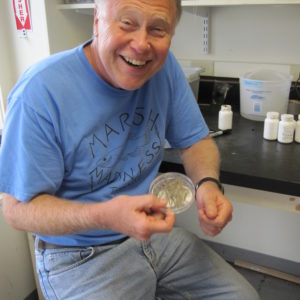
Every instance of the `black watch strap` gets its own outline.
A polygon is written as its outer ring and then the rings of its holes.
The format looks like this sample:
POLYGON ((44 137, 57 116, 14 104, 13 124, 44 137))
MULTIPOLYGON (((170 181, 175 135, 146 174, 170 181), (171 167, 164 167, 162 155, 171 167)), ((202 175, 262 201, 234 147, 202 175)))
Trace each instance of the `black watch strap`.
POLYGON ((205 177, 203 178, 197 183, 195 187, 195 191, 197 192, 198 188, 205 182, 210 181, 216 183, 222 193, 224 194, 224 188, 218 179, 211 177, 205 177))

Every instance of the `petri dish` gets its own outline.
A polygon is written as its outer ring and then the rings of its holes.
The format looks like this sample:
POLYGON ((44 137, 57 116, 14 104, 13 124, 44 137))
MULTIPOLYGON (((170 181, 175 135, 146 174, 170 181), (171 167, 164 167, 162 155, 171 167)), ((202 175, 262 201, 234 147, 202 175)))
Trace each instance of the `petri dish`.
POLYGON ((173 210, 175 214, 180 213, 188 209, 192 204, 195 199, 195 188, 193 183, 189 177, 180 173, 173 172, 169 172, 158 176, 154 179, 149 188, 149 192, 157 197, 162 200, 168 200, 167 207, 173 210))

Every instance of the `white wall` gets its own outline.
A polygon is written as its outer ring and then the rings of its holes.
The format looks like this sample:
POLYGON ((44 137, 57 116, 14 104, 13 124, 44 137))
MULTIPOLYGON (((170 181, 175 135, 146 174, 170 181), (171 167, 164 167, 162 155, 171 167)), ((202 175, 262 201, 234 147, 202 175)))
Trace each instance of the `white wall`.
POLYGON ((93 30, 92 26, 93 22, 93 10, 90 10, 91 15, 84 14, 82 13, 78 13, 74 10, 57 10, 57 1, 53 0, 45 0, 46 7, 47 21, 48 34, 50 49, 50 53, 54 53, 63 50, 76 46, 80 43, 84 42, 92 37, 93 30))
POLYGON ((12 45, 11 40, 12 36, 10 23, 9 16, 9 1, 4 1, 1 3, 0 16, 0 59, 1 57, 0 64, 0 85, 2 89, 3 96, 5 99, 14 82, 15 78, 15 67, 14 60, 12 56, 10 56, 12 52, 12 45))
POLYGON ((213 66, 209 66, 211 75, 231 75, 230 70, 232 65, 236 66, 239 62, 247 62, 255 65, 262 63, 266 64, 288 66, 290 71, 295 77, 300 70, 300 5, 265 5, 253 6, 231 6, 210 8, 210 27, 209 25, 210 50, 209 54, 205 55, 202 50, 202 19, 200 15, 205 14, 199 9, 185 9, 180 23, 177 29, 172 45, 172 49, 177 57, 182 59, 206 61, 213 62, 213 66), (218 68, 218 62, 226 62, 224 67, 228 69, 226 74, 223 67, 218 68))
POLYGON ((32 31, 28 31, 28 35, 27 38, 21 38, 16 29, 15 22, 13 14, 13 5, 12 1, 9 1, 9 15, 10 27, 12 30, 11 38, 12 36, 12 45, 13 53, 9 56, 14 58, 13 59, 15 65, 16 75, 16 79, 31 65, 35 62, 49 55, 49 48, 47 26, 45 16, 45 8, 44 1, 38 0, 30 0, 31 13, 32 31))
POLYGON ((0 16, 0 55, 1 59, 0 78, 0 85, 2 86, 3 96, 6 99, 10 90, 16 82, 21 73, 32 64, 38 60, 49 55, 49 48, 47 26, 45 16, 45 8, 44 1, 38 0, 31 0, 31 11, 32 31, 28 31, 28 35, 27 38, 20 37, 20 35, 17 31, 13 11, 13 1, 4 1, 1 3, 0 16))

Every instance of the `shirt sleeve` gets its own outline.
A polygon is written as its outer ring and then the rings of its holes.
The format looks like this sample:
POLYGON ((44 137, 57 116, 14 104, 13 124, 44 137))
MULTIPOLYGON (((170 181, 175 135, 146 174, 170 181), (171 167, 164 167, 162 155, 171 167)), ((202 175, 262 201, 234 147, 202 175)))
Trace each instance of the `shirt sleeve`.
POLYGON ((175 148, 184 148, 188 147, 207 136, 209 132, 209 130, 203 117, 197 102, 181 67, 173 57, 171 68, 169 72, 172 76, 172 87, 173 93, 168 120, 166 137, 170 145, 175 148))
POLYGON ((16 99, 9 107, 5 121, 3 138, 0 153, 0 191, 11 195, 20 201, 28 201, 37 195, 43 193, 54 194, 62 182, 64 171, 63 155, 61 152, 58 141, 54 132, 53 127, 50 122, 43 117, 20 99, 16 99))

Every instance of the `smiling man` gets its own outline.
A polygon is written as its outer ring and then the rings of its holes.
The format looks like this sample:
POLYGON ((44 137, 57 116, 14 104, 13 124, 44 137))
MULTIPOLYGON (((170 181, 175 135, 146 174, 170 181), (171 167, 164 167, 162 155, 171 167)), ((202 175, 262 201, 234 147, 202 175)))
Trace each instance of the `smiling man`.
POLYGON ((162 158, 165 139, 174 147, 180 149, 185 170, 196 186, 196 198, 200 226, 204 233, 211 236, 218 234, 232 218, 232 205, 222 192, 219 181, 219 154, 197 105, 183 72, 169 49, 181 11, 180 0, 98 0, 95 7, 93 39, 75 48, 53 55, 28 69, 9 95, 0 159, 0 191, 5 193, 3 201, 3 213, 8 223, 17 229, 34 233, 37 271, 45 299, 111 299, 115 300, 152 299, 258 299, 255 290, 221 258, 194 235, 182 229, 174 228, 175 217, 173 212, 165 209, 167 204, 148 193, 150 184, 157 175, 162 158))

